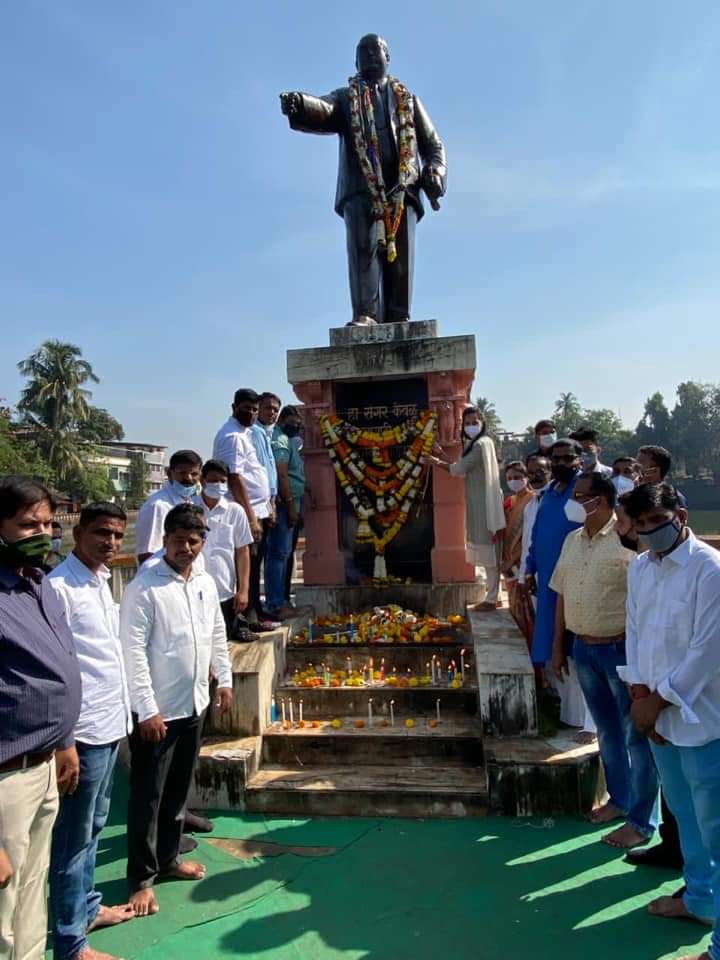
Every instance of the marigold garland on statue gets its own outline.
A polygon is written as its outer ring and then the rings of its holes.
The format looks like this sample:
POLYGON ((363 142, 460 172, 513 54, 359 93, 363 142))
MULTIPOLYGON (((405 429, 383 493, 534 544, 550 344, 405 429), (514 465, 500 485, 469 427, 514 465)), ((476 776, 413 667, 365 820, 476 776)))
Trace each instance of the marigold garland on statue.
POLYGON ((387 576, 384 555, 386 547, 394 538, 407 520, 411 508, 423 487, 427 469, 420 458, 430 453, 435 439, 436 415, 431 411, 425 411, 414 421, 409 421, 402 425, 375 430, 361 429, 334 415, 321 417, 321 433, 342 490, 349 499, 360 522, 356 536, 357 543, 373 543, 376 555, 374 575, 381 578, 387 576), (391 448, 405 445, 405 450, 399 458, 392 459, 391 448), (383 532, 377 534, 370 521, 383 532))
POLYGON ((398 125, 398 184, 391 192, 392 199, 388 198, 382 171, 382 162, 379 139, 376 130, 371 91, 367 83, 359 76, 349 78, 351 126, 356 153, 369 190, 376 229, 376 240, 379 245, 386 247, 388 262, 393 263, 397 256, 396 237, 403 215, 407 186, 417 181, 418 172, 416 160, 417 148, 411 95, 405 86, 393 77, 388 77, 388 84, 396 102, 398 125))

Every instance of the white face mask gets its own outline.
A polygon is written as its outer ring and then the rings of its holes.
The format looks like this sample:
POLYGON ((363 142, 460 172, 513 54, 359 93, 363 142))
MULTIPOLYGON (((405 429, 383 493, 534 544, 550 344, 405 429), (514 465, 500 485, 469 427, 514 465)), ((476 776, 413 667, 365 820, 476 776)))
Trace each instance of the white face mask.
POLYGON ((527 482, 523 477, 518 479, 514 479, 508 480, 508 487, 512 492, 517 493, 525 489, 527 482))
POLYGON ((619 475, 612 478, 612 482, 619 496, 629 492, 635 489, 635 484, 630 478, 623 475, 619 475))
POLYGON ((572 523, 584 524, 587 515, 584 507, 572 497, 566 503, 564 509, 567 519, 572 523))
POLYGON ((557 438, 557 433, 549 433, 551 434, 546 434, 539 437, 539 444, 542 449, 548 449, 556 442, 557 438))
POLYGON ((204 492, 210 499, 219 499, 227 494, 228 490, 228 486, 227 483, 221 482, 216 482, 214 483, 206 483, 204 487, 204 492))
POLYGON ((465 436, 471 440, 480 435, 482 428, 479 424, 471 424, 464 427, 464 432, 465 436))

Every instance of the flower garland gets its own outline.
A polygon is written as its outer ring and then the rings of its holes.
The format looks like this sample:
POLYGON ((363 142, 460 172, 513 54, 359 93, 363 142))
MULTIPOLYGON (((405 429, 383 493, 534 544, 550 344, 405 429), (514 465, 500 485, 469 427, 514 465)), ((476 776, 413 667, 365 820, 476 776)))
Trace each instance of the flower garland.
POLYGON ((397 104, 399 165, 397 186, 391 193, 392 200, 388 198, 383 177, 380 146, 376 128, 370 87, 362 78, 357 76, 349 78, 349 99, 352 135, 360 166, 370 193, 372 210, 375 221, 377 244, 386 247, 388 263, 394 262, 397 256, 396 238, 404 210, 406 188, 417 181, 419 173, 416 161, 417 147, 411 95, 405 86, 393 77, 388 77, 388 83, 397 104))
POLYGON ((376 553, 374 577, 385 578, 387 573, 384 557, 385 549, 406 522, 411 508, 422 488, 428 468, 421 462, 421 457, 430 453, 435 439, 436 414, 426 410, 414 421, 377 431, 361 429, 334 415, 320 417, 321 433, 339 483, 360 521, 356 535, 357 543, 372 543, 376 553), (405 445, 405 452, 397 459, 392 459, 391 448, 405 445), (370 520, 383 531, 378 535, 371 525, 370 520))

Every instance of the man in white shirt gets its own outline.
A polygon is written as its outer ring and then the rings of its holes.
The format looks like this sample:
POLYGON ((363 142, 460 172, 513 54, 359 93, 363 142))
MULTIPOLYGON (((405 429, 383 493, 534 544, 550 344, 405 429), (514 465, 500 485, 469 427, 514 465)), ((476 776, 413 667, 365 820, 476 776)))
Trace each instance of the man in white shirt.
POLYGON ((647 552, 639 555, 629 568, 626 633, 627 666, 618 668, 618 674, 631 686, 633 721, 650 739, 666 802, 677 819, 684 862, 685 894, 680 898, 662 897, 652 902, 648 908, 654 915, 716 923, 709 951, 701 955, 704 960, 720 958, 720 930, 716 924, 720 914, 720 553, 697 540, 687 525, 687 512, 680 504, 677 492, 670 484, 639 485, 623 503, 647 552))
POLYGON ((195 501, 203 510, 208 531, 202 555, 204 559, 206 571, 212 576, 216 586, 229 637, 235 616, 244 612, 248 605, 248 596, 250 561, 250 546, 254 542, 245 512, 239 504, 228 499, 228 467, 220 461, 210 459, 202 467, 202 493, 195 501))
POLYGON ((136 527, 136 550, 138 565, 142 565, 147 559, 161 549, 163 544, 165 518, 172 508, 179 504, 189 502, 197 493, 202 461, 198 454, 191 450, 179 450, 171 456, 167 474, 168 479, 166 484, 147 499, 138 512, 136 527))
POLYGON ((131 728, 130 703, 118 627, 118 611, 109 587, 110 572, 107 565, 120 548, 126 528, 126 514, 116 504, 101 502, 84 507, 74 532, 74 551, 50 573, 49 582, 62 601, 75 644, 82 682, 82 705, 74 736, 81 767, 77 790, 62 797, 52 839, 50 870, 50 899, 52 904, 54 953, 55 960, 103 960, 109 956, 90 947, 86 936, 90 930, 120 923, 135 917, 130 904, 112 907, 101 905, 102 894, 95 889, 94 878, 98 839, 109 814, 113 777, 119 744, 131 728))
POLYGON ((206 869, 196 861, 180 861, 178 855, 186 804, 200 746, 204 716, 209 702, 209 671, 217 678, 217 705, 225 712, 232 704, 232 676, 228 656, 225 626, 214 581, 210 575, 193 569, 193 562, 202 550, 207 531, 202 509, 193 503, 174 506, 165 519, 165 558, 148 569, 142 568, 124 592, 120 613, 120 629, 135 725, 130 740, 131 759, 128 816, 128 853, 127 876, 131 893, 130 901, 139 917, 158 912, 159 907, 152 887, 159 878, 191 880, 202 879, 206 869))
POLYGON ((254 390, 243 388, 236 391, 232 406, 232 414, 215 435, 212 459, 224 462, 229 468, 228 483, 230 494, 245 510, 256 545, 251 552, 250 591, 250 611, 261 620, 267 619, 262 607, 259 593, 261 552, 257 545, 262 539, 263 529, 272 513, 269 473, 261 464, 253 438, 252 428, 257 419, 259 408, 259 396, 254 390))
POLYGON ((599 459, 602 449, 599 445, 599 436, 597 431, 588 427, 582 427, 568 435, 581 445, 582 451, 582 470, 583 474, 594 473, 599 473, 606 477, 610 477, 614 474, 612 467, 602 464, 599 459))

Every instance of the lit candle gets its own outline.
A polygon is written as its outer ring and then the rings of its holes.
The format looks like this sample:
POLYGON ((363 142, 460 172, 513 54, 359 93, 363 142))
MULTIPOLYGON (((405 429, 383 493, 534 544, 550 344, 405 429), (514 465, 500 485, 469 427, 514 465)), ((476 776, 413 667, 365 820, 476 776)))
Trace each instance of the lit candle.
POLYGON ((291 698, 289 701, 289 711, 290 723, 293 724, 294 722, 294 706, 293 701, 291 698))
POLYGON ((461 678, 464 684, 465 674, 465 658, 464 660, 465 649, 461 649, 460 653, 461 663, 461 678))
POLYGON ((372 725, 372 721, 373 715, 372 710, 373 698, 368 698, 368 726, 371 727, 372 725))
POLYGON ((351 675, 352 671, 352 662, 350 657, 348 656, 346 659, 346 665, 348 677, 351 675))
POLYGON ((431 675, 432 683, 434 686, 436 681, 435 670, 435 655, 433 655, 431 659, 431 675))
POLYGON ((439 724, 440 722, 440 701, 439 697, 436 701, 436 719, 439 724))
POLYGON ((374 682, 374 661, 373 657, 370 657, 369 662, 369 680, 371 683, 374 682))
POLYGON ((382 682, 384 682, 385 676, 385 662, 384 658, 381 658, 380 674, 380 678, 382 682))
POLYGON ((393 668, 393 676, 395 676, 396 678, 397 673, 397 669, 394 665, 393 668))
POLYGON ((394 726, 394 707, 395 701, 391 699, 390 704, 390 720, 391 726, 394 726))
POLYGON ((299 701, 299 721, 302 725, 303 719, 303 701, 301 698, 299 701))
POLYGON ((285 699, 281 699, 281 709, 282 719, 283 725, 286 721, 286 706, 285 699))

